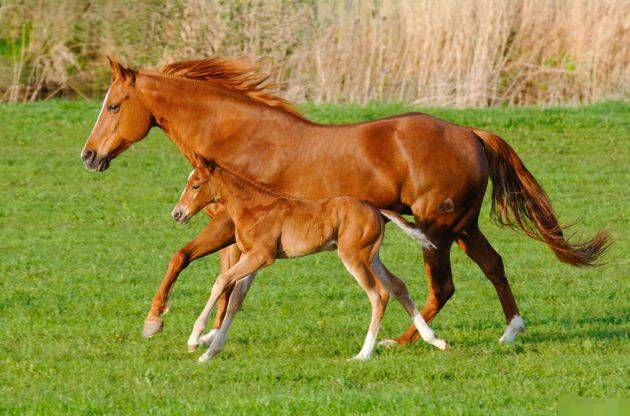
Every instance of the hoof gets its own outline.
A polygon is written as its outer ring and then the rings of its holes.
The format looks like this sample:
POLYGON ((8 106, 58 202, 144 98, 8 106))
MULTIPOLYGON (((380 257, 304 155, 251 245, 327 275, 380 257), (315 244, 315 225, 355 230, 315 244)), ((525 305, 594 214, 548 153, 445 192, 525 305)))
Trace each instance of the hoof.
POLYGON ((504 333, 499 340, 499 343, 503 344, 507 344, 513 342, 516 338, 519 333, 524 332, 525 328, 523 319, 519 316, 515 316, 508 325, 504 333))
POLYGON ((212 329, 210 332, 204 335, 199 338, 199 343, 202 345, 206 346, 210 346, 215 338, 217 333, 217 329, 212 329))
POLYGON ((370 357, 360 354, 358 354, 348 359, 348 361, 352 361, 363 362, 367 361, 371 358, 370 357))
POLYGON ((220 351, 211 350, 209 349, 203 354, 199 357, 198 362, 203 363, 208 361, 215 357, 218 353, 220 351))
POLYGON ((381 347, 387 349, 391 349, 399 345, 399 344, 396 340, 390 339, 386 339, 382 340, 377 344, 381 347))
POLYGON ((187 347, 188 352, 191 353, 197 350, 199 346, 199 344, 188 344, 187 347))
POLYGON ((148 320, 144 322, 144 326, 142 334, 143 338, 149 338, 153 336, 162 331, 164 323, 162 319, 158 319, 156 320, 148 320))

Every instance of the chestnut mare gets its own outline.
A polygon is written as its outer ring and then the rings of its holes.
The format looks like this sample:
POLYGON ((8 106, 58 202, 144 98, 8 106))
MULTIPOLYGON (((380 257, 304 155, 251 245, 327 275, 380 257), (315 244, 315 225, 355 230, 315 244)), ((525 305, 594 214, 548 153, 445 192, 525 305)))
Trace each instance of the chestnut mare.
MULTIPOLYGON (((362 123, 343 125, 325 125, 313 123, 302 116, 285 101, 269 92, 264 85, 265 77, 255 72, 255 68, 237 60, 213 58, 169 64, 159 71, 132 70, 110 60, 113 78, 99 116, 80 156, 89 170, 105 171, 113 159, 134 143, 144 138, 153 126, 161 128, 190 162, 193 152, 230 166, 248 178, 254 178, 281 193, 312 200, 335 195, 350 195, 378 207, 413 215, 417 225, 438 248, 424 251, 424 268, 428 282, 428 298, 421 314, 429 323, 454 293, 450 262, 451 245, 454 241, 481 269, 496 289, 508 325, 500 341, 511 342, 524 327, 500 258, 478 227, 478 217, 489 178, 493 181, 492 213, 501 223, 524 231, 527 236, 546 243, 560 261, 577 266, 592 266, 608 246, 608 234, 602 230, 591 240, 579 243, 570 242, 565 238, 546 194, 515 152, 503 139, 487 131, 453 124, 422 113, 410 113, 362 123)), ((205 209, 213 219, 193 240, 174 255, 145 320, 144 336, 151 336, 161 330, 170 291, 178 275, 191 261, 221 249, 221 266, 224 271, 237 262, 240 254, 235 246, 234 225, 223 208, 216 204, 205 209)), ((229 292, 220 299, 214 328, 219 327, 228 307, 237 308, 250 282, 244 281, 239 299, 229 298, 229 292)), ((418 339, 418 330, 412 325, 396 341, 402 345, 418 339)))
MULTIPOLYGON (((382 264, 379 253, 385 229, 383 216, 390 219, 427 249, 436 248, 424 235, 397 213, 385 210, 381 212, 372 206, 349 196, 335 196, 312 201, 279 194, 222 167, 194 153, 193 159, 194 169, 172 214, 176 222, 185 223, 211 202, 219 202, 235 225, 236 245, 242 254, 238 262, 217 277, 206 306, 197 320, 188 341, 189 352, 197 349, 210 314, 218 298, 228 289, 247 276, 253 277, 261 268, 271 265, 276 258, 294 258, 337 248, 338 255, 348 271, 365 291, 372 306, 371 321, 362 349, 353 359, 362 361, 370 359, 376 342, 381 320, 391 294, 402 304, 424 341, 443 350, 449 346, 445 341, 438 338, 424 320, 410 297, 406 285, 382 264)), ((236 310, 228 310, 220 329, 205 336, 203 343, 210 346, 198 360, 202 362, 212 359, 222 348, 236 310)))

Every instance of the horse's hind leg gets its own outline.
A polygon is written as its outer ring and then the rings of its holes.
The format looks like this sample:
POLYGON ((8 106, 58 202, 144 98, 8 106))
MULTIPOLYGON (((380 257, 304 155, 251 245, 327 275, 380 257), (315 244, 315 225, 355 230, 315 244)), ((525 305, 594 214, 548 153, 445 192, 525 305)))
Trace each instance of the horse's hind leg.
POLYGON ((442 339, 436 337, 434 332, 428 325, 418 310, 413 301, 404 282, 394 275, 384 266, 380 260, 377 252, 372 259, 371 268, 373 272, 381 281, 390 293, 399 301, 411 318, 414 326, 421 336, 424 341, 443 350, 448 349, 448 344, 442 339))
MULTIPOLYGON (((455 289, 453 284, 450 260, 450 248, 453 241, 443 241, 437 243, 437 248, 433 249, 423 249, 424 259, 424 269, 429 285, 429 293, 424 307, 421 313, 425 321, 429 323, 447 302, 453 294, 455 289)), ((415 324, 413 324, 397 339, 397 343, 404 345, 414 342, 420 337, 420 335, 415 324)), ((433 241, 439 241, 432 237, 428 237, 433 241)))
POLYGON ((359 353, 351 358, 354 360, 364 361, 370 359, 376 343, 378 332, 380 328, 381 320, 386 308, 388 297, 387 293, 374 278, 369 268, 369 260, 371 247, 363 249, 359 251, 349 250, 344 250, 340 245, 339 252, 339 256, 349 273, 353 275, 359 284, 365 291, 370 301, 372 307, 371 320, 368 331, 363 345, 359 353))
POLYGON ((477 224, 473 224, 464 231, 457 240, 459 246, 480 268, 494 286, 502 306, 508 326, 499 341, 507 343, 512 342, 520 332, 524 331, 524 323, 521 317, 508 281, 506 277, 501 256, 496 252, 479 229, 477 224))

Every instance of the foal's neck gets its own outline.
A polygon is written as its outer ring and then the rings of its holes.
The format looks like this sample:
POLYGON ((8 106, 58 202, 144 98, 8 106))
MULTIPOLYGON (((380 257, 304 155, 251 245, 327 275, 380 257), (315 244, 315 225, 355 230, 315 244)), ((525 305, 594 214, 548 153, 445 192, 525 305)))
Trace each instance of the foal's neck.
POLYGON ((274 195, 261 185, 253 183, 239 176, 220 167, 216 167, 212 175, 212 186, 215 186, 219 201, 223 203, 232 218, 242 215, 250 209, 263 206, 281 198, 280 196, 274 195))

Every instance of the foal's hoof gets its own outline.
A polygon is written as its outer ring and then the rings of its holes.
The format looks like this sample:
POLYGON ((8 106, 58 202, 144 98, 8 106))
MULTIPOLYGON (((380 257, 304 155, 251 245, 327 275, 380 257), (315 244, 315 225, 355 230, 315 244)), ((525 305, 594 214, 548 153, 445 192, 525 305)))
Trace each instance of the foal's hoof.
POLYGON ((200 356, 198 360, 199 363, 204 363, 210 360, 215 357, 218 353, 220 351, 216 350, 208 349, 205 353, 200 356))
POLYGON ((442 339, 437 339, 433 345, 443 351, 447 351, 451 349, 451 348, 447 341, 442 339))
POLYGON ((199 346, 199 344, 188 344, 187 347, 188 352, 191 353, 197 350, 199 346))
POLYGON ((399 344, 396 340, 390 339, 386 339, 382 340, 377 344, 381 347, 387 349, 391 349, 399 345, 399 344))
POLYGON ((218 330, 216 329, 212 329, 211 331, 204 335, 199 338, 199 343, 202 345, 206 346, 210 346, 216 336, 216 334, 218 330))
POLYGON ((144 322, 144 326, 142 336, 146 338, 149 338, 153 336, 162 331, 164 324, 162 319, 158 318, 159 319, 147 320, 144 322))

